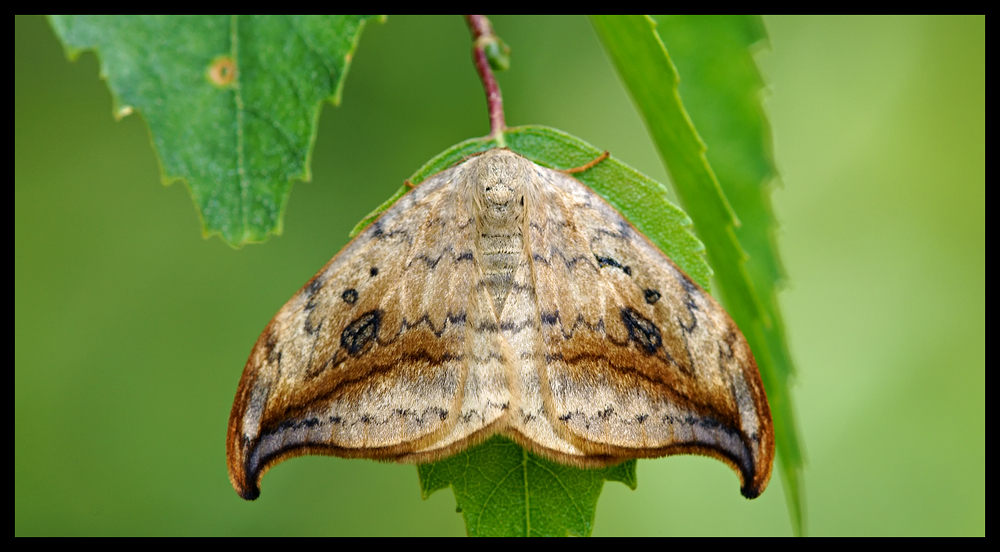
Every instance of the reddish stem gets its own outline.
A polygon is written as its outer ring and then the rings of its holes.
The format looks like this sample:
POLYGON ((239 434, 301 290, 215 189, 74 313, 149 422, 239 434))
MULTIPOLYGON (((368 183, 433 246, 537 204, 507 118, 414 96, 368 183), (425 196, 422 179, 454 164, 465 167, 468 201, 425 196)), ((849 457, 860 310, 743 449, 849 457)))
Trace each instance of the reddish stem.
POLYGON ((490 136, 495 139, 502 139, 502 134, 506 128, 500 89, 491 67, 485 51, 485 44, 498 40, 489 21, 484 15, 466 15, 465 17, 473 38, 473 57, 476 68, 486 92, 490 122, 490 136))

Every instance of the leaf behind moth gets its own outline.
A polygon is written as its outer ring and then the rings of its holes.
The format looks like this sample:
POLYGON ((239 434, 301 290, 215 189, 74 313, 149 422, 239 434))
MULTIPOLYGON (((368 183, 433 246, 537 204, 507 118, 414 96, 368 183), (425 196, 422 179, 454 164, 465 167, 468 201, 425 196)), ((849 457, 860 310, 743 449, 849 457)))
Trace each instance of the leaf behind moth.
POLYGON ((583 470, 555 463, 526 451, 508 438, 495 437, 478 446, 443 461, 418 466, 422 495, 426 500, 434 491, 451 486, 455 492, 457 507, 464 517, 468 534, 472 536, 588 536, 592 533, 597 501, 605 481, 620 481, 634 490, 636 486, 636 460, 631 460, 607 468, 583 470))
POLYGON ((801 481, 804 460, 791 399, 791 379, 794 375, 794 367, 788 347, 777 294, 786 277, 780 259, 775 237, 777 224, 771 204, 771 192, 778 173, 773 156, 770 127, 762 103, 761 91, 766 87, 754 59, 755 50, 767 43, 767 31, 760 16, 701 17, 695 16, 656 16, 658 34, 668 48, 682 78, 678 87, 686 108, 708 148, 706 154, 731 205, 741 221, 735 232, 740 244, 749 256, 746 262, 747 272, 765 310, 766 318, 753 321, 736 319, 755 353, 769 397, 775 424, 777 447, 781 455, 781 468, 789 509, 796 532, 804 533, 804 496, 801 481))
MULTIPOLYGON (((626 217, 704 289, 709 290, 712 271, 706 259, 705 248, 693 232, 691 219, 677 206, 669 200, 664 186, 622 163, 612 156, 590 170, 573 176, 595 191, 626 217)), ((544 166, 556 169, 568 169, 582 166, 600 156, 603 151, 567 133, 549 127, 529 125, 506 129, 503 140, 510 149, 544 166)), ((407 180, 415 186, 426 178, 456 164, 465 158, 498 146, 497 142, 488 138, 475 138, 454 145, 429 161, 407 180)), ((409 189, 404 184, 396 193, 358 223, 351 232, 352 238, 366 227, 409 189)))
POLYGON ((759 103, 760 78, 749 49, 767 36, 760 19, 748 18, 660 18, 663 28, 647 16, 596 16, 590 19, 652 135, 678 194, 692 216, 699 235, 706 243, 727 310, 743 331, 755 355, 774 412, 776 437, 793 528, 800 535, 803 529, 801 477, 802 460, 788 381, 792 368, 775 294, 781 271, 772 237, 774 225, 766 188, 775 172, 771 156, 769 131, 759 103), (677 47, 679 72, 664 43, 677 47))

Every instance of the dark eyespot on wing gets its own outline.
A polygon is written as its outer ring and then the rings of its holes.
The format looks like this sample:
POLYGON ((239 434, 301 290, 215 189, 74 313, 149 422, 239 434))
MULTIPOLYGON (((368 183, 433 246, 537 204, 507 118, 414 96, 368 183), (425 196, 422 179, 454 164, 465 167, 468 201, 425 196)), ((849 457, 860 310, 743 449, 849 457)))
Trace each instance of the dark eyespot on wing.
POLYGON ((659 291, 652 289, 644 289, 644 295, 645 299, 648 304, 654 304, 662 297, 659 291))
POLYGON ((376 338, 378 334, 383 313, 379 310, 373 310, 365 313, 355 320, 344 329, 341 336, 341 346, 348 351, 351 356, 358 356, 367 351, 376 338))
POLYGON ((349 288, 342 293, 341 297, 343 301, 347 303, 352 305, 356 303, 358 299, 358 292, 353 288, 349 288))
POLYGON ((662 336, 660 330, 653 322, 630 307, 627 307, 620 310, 622 320, 625 325, 629 335, 629 338, 641 347, 649 354, 654 354, 658 348, 662 347, 662 336))

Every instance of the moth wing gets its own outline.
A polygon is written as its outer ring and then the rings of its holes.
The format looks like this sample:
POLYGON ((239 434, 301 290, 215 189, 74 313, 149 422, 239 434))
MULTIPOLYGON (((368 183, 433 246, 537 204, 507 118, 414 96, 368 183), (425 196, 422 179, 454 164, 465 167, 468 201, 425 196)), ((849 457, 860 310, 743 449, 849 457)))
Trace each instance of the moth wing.
POLYGON ((407 194, 353 240, 278 312, 256 343, 245 368, 230 417, 227 442, 228 467, 232 484, 245 499, 259 496, 259 479, 268 468, 287 458, 309 453, 350 457, 397 458, 426 447, 453 428, 463 400, 466 314, 463 310, 473 293, 476 269, 471 251, 471 215, 453 190, 460 166, 435 175, 407 194))
POLYGON ((770 412, 755 360, 742 334, 724 309, 600 197, 573 178, 539 167, 540 197, 533 212, 530 237, 545 358, 540 376, 546 410, 559 435, 588 454, 616 460, 693 453, 716 457, 731 466, 741 478, 743 495, 753 498, 764 490, 770 477, 775 447, 770 412))

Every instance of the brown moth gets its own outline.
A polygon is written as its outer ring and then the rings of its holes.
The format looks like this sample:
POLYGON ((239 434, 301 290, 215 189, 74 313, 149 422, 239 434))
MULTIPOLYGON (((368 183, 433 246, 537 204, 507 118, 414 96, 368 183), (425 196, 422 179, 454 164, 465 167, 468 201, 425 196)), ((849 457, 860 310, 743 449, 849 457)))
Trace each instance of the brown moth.
POLYGON ((743 496, 756 498, 769 482, 774 454, 774 435, 769 407, 755 360, 741 332, 721 306, 600 197, 568 174, 545 168, 506 149, 492 149, 429 178, 400 199, 331 260, 274 317, 256 343, 243 372, 229 421, 227 447, 230 480, 243 499, 257 498, 261 476, 276 463, 297 455, 316 454, 422 463, 438 460, 501 433, 542 457, 581 467, 600 467, 635 458, 691 453, 715 457, 732 467, 741 479, 743 496))

